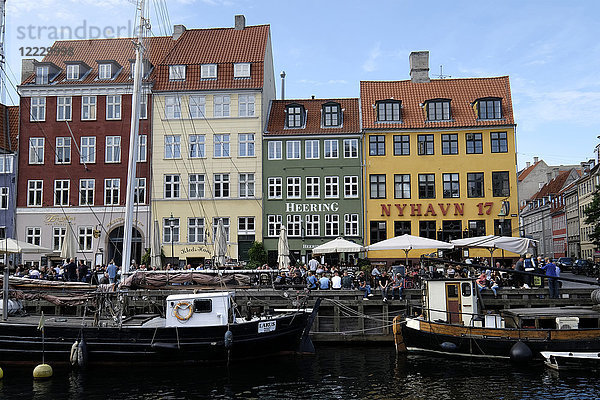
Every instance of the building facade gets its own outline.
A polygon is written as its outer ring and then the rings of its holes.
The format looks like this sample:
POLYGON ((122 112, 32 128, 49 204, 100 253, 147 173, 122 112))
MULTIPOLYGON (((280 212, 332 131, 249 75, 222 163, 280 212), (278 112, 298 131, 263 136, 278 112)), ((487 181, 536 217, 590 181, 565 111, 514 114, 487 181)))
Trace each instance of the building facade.
MULTIPOLYGON (((365 224, 367 245, 405 233, 442 240, 491 234, 518 236, 518 209, 516 185, 516 166, 515 131, 508 77, 431 80, 428 75, 428 52, 415 52, 410 55, 411 81, 361 82, 361 108, 364 139, 365 224)), ((387 260, 402 257, 397 251, 368 252, 369 258, 387 260)), ((410 256, 415 257, 431 251, 412 251, 410 256)), ((490 252, 480 252, 488 257, 490 252)))
POLYGON ((15 238, 16 193, 17 163, 19 116, 19 106, 7 106, 0 104, 0 239, 9 238, 15 238))
POLYGON ((578 194, 578 187, 577 183, 573 183, 564 191, 565 203, 566 224, 567 228, 567 257, 580 258, 580 238, 579 217, 578 194))
POLYGON ((584 167, 584 174, 578 182, 579 216, 581 258, 591 260, 600 258, 600 254, 597 247, 591 240, 590 235, 593 230, 593 225, 586 223, 585 210, 590 207, 594 196, 600 184, 600 164, 595 164, 595 160, 590 160, 584 167))
POLYGON ((286 226, 289 243, 291 262, 308 262, 315 247, 339 236, 362 244, 363 234, 362 216, 361 141, 358 99, 311 99, 307 100, 277 100, 272 102, 268 123, 264 136, 263 159, 263 186, 265 190, 263 217, 264 234, 263 240, 269 256, 269 263, 273 265, 277 262, 277 244, 281 226, 286 226))

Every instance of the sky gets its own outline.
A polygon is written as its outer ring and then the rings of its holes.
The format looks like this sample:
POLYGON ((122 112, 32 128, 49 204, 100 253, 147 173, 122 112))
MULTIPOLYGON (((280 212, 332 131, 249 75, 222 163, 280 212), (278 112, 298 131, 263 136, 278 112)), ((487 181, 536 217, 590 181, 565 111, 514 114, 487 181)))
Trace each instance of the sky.
MULTIPOLYGON (((189 28, 233 27, 235 14, 245 14, 247 25, 270 24, 278 98, 280 94, 279 71, 286 71, 285 98, 334 98, 359 97, 360 80, 409 80, 409 55, 411 51, 426 50, 430 51, 430 76, 437 79, 442 65, 444 75, 452 78, 509 76, 517 128, 517 156, 519 170, 536 156, 552 165, 576 164, 595 157, 594 149, 600 140, 600 70, 600 25, 597 21, 600 10, 600 0, 543 1, 515 0, 494 1, 405 1, 309 0, 299 1, 277 0, 146 0, 151 8, 152 33, 156 35, 170 35, 174 24, 182 24, 189 28)), ((135 20, 135 0, 7 0, 5 45, 9 86, 20 80, 21 59, 27 47, 50 46, 54 40, 52 33, 69 26, 74 37, 88 38, 120 31, 120 37, 128 37, 135 20)), ((9 90, 5 103, 16 104, 16 95, 9 90)))

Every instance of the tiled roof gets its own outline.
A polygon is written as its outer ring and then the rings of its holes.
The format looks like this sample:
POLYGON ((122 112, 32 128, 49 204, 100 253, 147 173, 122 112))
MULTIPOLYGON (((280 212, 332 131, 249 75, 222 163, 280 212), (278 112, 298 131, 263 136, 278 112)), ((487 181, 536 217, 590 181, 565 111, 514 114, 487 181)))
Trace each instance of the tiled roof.
POLYGON ((535 168, 540 162, 541 161, 538 161, 521 171, 518 176, 518 181, 523 181, 535 168))
POLYGON ((8 106, 9 118, 9 131, 11 146, 12 151, 18 148, 19 124, 19 106, 8 106))
POLYGON ((531 199, 532 200, 540 199, 544 197, 549 195, 553 195, 559 193, 563 188, 572 170, 568 170, 566 171, 562 171, 554 178, 549 182, 544 185, 531 199))
POLYGON ((426 83, 414 83, 409 80, 401 81, 361 81, 360 86, 363 129, 398 129, 478 127, 508 125, 514 124, 509 78, 504 76, 491 78, 443 79, 436 79, 426 83), (477 120, 472 102, 485 97, 497 97, 502 99, 502 120, 477 120), (451 99, 451 121, 426 122, 425 108, 420 105, 432 99, 451 99), (389 99, 401 100, 402 105, 401 115, 402 123, 377 122, 375 105, 377 101, 389 99))
POLYGON ((359 112, 359 104, 357 98, 348 98, 344 99, 310 99, 298 100, 294 99, 286 100, 272 100, 269 118, 265 135, 285 135, 330 134, 360 133, 359 112), (323 104, 330 102, 339 103, 343 113, 343 122, 341 127, 331 128, 322 126, 321 113, 323 104), (306 113, 306 122, 304 128, 285 128, 286 114, 285 115, 286 106, 290 104, 299 104, 305 107, 306 113))
POLYGON ((0 104, 0 149, 8 151, 14 151, 17 149, 19 114, 19 106, 7 106, 0 104))

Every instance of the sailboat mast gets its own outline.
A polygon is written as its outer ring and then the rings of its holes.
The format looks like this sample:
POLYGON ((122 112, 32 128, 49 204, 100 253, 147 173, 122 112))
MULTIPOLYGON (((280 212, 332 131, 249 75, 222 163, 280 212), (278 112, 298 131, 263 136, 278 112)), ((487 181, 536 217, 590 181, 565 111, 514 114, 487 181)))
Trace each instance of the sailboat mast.
POLYGON ((133 73, 134 81, 133 85, 130 134, 129 147, 128 170, 124 230, 122 261, 121 274, 123 278, 129 273, 131 256, 132 235, 134 208, 134 204, 136 181, 136 172, 138 153, 138 144, 140 112, 140 101, 141 83, 143 71, 143 65, 142 61, 143 53, 143 46, 142 42, 145 23, 144 18, 144 6, 145 0, 140 0, 138 4, 139 22, 137 29, 137 39, 135 43, 135 64, 133 73))

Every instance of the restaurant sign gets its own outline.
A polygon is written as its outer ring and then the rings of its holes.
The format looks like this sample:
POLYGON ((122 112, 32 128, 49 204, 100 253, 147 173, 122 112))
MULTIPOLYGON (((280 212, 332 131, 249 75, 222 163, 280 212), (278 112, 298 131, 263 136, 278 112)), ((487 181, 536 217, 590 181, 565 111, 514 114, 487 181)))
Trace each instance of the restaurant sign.
MULTIPOLYGON (((447 203, 405 204, 384 204, 380 203, 381 211, 381 216, 389 216, 393 213, 399 216, 436 216, 439 214, 445 216, 449 214, 456 216, 463 216, 465 207, 464 203, 447 203)), ((477 213, 477 215, 492 215, 492 211, 494 204, 493 202, 482 202, 475 205, 477 213)))

